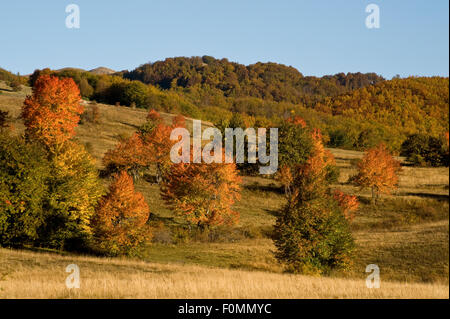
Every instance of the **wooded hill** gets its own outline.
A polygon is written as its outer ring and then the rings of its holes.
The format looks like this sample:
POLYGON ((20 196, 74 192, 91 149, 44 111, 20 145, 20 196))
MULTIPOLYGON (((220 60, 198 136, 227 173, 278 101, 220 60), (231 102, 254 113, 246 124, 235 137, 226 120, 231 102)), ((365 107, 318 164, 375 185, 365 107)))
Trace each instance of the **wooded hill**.
MULTIPOLYGON (((302 117, 314 127, 321 128, 329 147, 363 150, 384 141, 394 152, 399 152, 402 144, 410 135, 417 133, 442 139, 449 128, 448 120, 449 104, 449 79, 441 77, 415 77, 387 80, 374 73, 342 73, 321 77, 305 76, 293 67, 274 63, 258 63, 247 66, 222 59, 205 56, 201 57, 176 57, 142 65, 131 71, 123 71, 112 74, 100 74, 72 69, 54 71, 47 69, 35 71, 29 78, 31 86, 40 74, 56 74, 61 77, 72 77, 79 86, 84 98, 110 104, 116 104, 181 114, 223 125, 229 124, 233 114, 239 114, 246 126, 278 126, 281 120, 294 114, 302 117)), ((14 75, 2 70, 0 74, 5 80, 10 80, 14 75)))

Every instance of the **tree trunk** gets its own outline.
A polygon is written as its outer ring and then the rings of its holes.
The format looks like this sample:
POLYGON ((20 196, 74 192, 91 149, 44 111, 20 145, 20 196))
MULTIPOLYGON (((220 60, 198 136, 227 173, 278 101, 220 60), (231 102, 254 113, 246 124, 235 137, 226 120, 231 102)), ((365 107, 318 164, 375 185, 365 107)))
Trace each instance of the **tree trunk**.
POLYGON ((376 204, 376 195, 375 186, 372 186, 371 190, 372 190, 371 204, 374 205, 376 204))
POLYGON ((160 184, 162 181, 162 174, 160 164, 161 163, 157 163, 156 166, 156 180, 157 184, 160 184))

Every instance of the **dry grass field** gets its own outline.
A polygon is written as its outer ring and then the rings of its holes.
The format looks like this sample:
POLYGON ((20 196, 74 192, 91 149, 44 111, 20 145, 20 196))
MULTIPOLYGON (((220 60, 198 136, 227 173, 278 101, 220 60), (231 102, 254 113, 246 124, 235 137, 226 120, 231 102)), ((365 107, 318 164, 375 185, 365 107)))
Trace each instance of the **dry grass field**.
POLYGON ((149 263, 141 261, 73 256, 64 256, 52 254, 0 249, 0 298, 159 298, 172 298, 176 299, 193 298, 205 299, 210 298, 325 298, 449 298, 448 286, 439 284, 396 283, 382 282, 379 289, 367 289, 364 280, 306 277, 298 275, 275 274, 263 272, 222 269, 203 266, 149 263), (77 264, 80 270, 80 289, 67 289, 64 283, 68 274, 65 270, 68 264, 77 264))
MULTIPOLYGON (((150 207, 152 222, 164 225, 157 229, 152 243, 143 250, 139 260, 107 259, 35 252, 0 250, 0 297, 77 298, 299 298, 449 298, 449 168, 422 168, 403 166, 399 187, 389 195, 384 195, 377 206, 370 205, 370 192, 348 184, 348 178, 354 174, 353 160, 362 156, 361 152, 331 149, 341 173, 338 183, 334 187, 358 196, 360 208, 351 227, 357 244, 353 266, 348 272, 336 272, 328 277, 316 278, 284 274, 273 255, 274 246, 270 237, 277 213, 285 201, 278 184, 274 179, 259 177, 244 177, 242 200, 235 205, 241 216, 239 225, 232 228, 220 228, 209 234, 193 234, 187 231, 183 221, 173 215, 159 198, 159 187, 143 177, 136 184, 137 189, 143 193, 150 207), (73 292, 65 288, 65 265, 76 262, 81 268, 82 288, 73 292), (365 267, 369 264, 378 264, 383 287, 379 289, 367 289, 365 285, 365 267)), ((130 135, 145 121, 146 111, 137 109, 99 104, 100 124, 84 123, 77 128, 77 139, 84 144, 98 162, 100 168, 102 155, 122 138, 130 135)), ((10 111, 16 135, 24 129, 19 117, 21 104, 29 89, 16 93, 5 91, 0 84, 0 109, 10 111)), ((168 122, 173 115, 163 113, 168 122)), ((87 110, 93 107, 88 103, 87 110)))

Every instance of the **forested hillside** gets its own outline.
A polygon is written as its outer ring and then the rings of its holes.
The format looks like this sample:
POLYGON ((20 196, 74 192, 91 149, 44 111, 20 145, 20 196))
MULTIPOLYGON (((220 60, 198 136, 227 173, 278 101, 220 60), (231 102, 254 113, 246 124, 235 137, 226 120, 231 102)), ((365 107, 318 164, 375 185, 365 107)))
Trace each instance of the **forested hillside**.
MULTIPOLYGON (((402 144, 414 134, 421 134, 420 139, 434 138, 445 144, 445 135, 448 130, 449 79, 440 77, 415 77, 387 80, 374 73, 342 73, 321 77, 305 76, 295 68, 275 63, 258 63, 247 66, 222 59, 205 56, 201 57, 176 57, 142 65, 134 70, 108 74, 67 68, 55 71, 49 69, 37 70, 28 78, 31 86, 40 74, 48 74, 73 78, 78 85, 83 98, 109 104, 151 109, 198 118, 222 125, 243 123, 247 126, 278 126, 284 119, 294 114, 300 116, 313 126, 321 129, 328 147, 363 150, 383 142, 398 155, 402 150, 402 144), (231 119, 238 113, 241 119, 231 119)), ((1 69, 0 76, 5 80, 10 81, 19 77, 1 69)), ((22 82, 27 79, 20 77, 22 82)))
POLYGON ((258 63, 246 66, 241 64, 230 62, 226 59, 219 60, 209 56, 188 58, 184 57, 169 58, 160 61, 143 65, 130 72, 124 72, 123 77, 132 80, 137 80, 166 89, 181 87, 186 88, 197 87, 207 89, 219 89, 226 97, 241 97, 248 96, 280 102, 302 103, 304 104, 321 99, 328 96, 333 96, 383 81, 383 77, 373 73, 364 74, 358 73, 341 73, 331 76, 325 76, 321 78, 310 76, 303 76, 296 68, 275 63, 258 63))
POLYGON ((356 118, 362 121, 371 120, 391 126, 401 126, 406 133, 426 133, 437 136, 448 129, 449 113, 449 78, 435 77, 426 78, 422 77, 411 77, 404 79, 394 79, 390 81, 386 81, 333 98, 326 98, 322 103, 318 103, 315 108, 324 112, 356 118))

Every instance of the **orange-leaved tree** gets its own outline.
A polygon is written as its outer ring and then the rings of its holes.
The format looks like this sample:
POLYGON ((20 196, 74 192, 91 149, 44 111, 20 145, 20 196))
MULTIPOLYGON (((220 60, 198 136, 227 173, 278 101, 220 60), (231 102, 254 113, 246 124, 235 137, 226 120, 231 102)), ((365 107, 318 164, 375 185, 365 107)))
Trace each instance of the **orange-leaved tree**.
POLYGON ((156 168, 156 179, 159 184, 162 181, 166 174, 168 169, 171 164, 170 155, 170 150, 176 141, 170 139, 170 137, 172 130, 178 127, 185 127, 185 120, 183 116, 179 115, 172 118, 172 124, 168 125, 163 122, 159 114, 155 111, 151 110, 148 116, 149 122, 141 128, 140 132, 149 162, 155 164, 156 168))
POLYGON ((377 146, 368 150, 357 164, 358 174, 351 179, 362 188, 371 188, 372 192, 372 203, 375 203, 381 193, 389 193, 391 189, 397 188, 398 182, 398 174, 401 170, 400 162, 394 159, 383 143, 382 143, 377 146))
POLYGON ((92 221, 96 246, 101 252, 111 255, 130 254, 140 244, 151 238, 151 232, 147 222, 149 215, 149 208, 142 194, 135 191, 133 179, 124 171, 114 175, 114 179, 109 188, 109 192, 100 200, 92 221))
POLYGON ((356 196, 352 195, 349 195, 338 189, 336 189, 333 194, 334 199, 336 200, 338 204, 341 208, 346 219, 350 221, 354 220, 354 212, 358 209, 359 205, 359 203, 356 196))
POLYGON ((167 205, 173 208, 176 214, 183 216, 191 223, 196 225, 202 229, 206 227, 224 224, 229 225, 237 224, 240 215, 232 209, 232 205, 240 199, 240 186, 241 180, 234 163, 229 164, 221 163, 180 163, 171 165, 167 175, 161 186, 161 195, 167 205))
POLYGON ((306 122, 302 117, 295 115, 290 117, 287 120, 287 122, 292 124, 295 125, 302 126, 300 127, 305 128, 307 126, 306 122))
POLYGON ((81 98, 79 88, 71 78, 60 78, 48 75, 43 75, 38 78, 34 84, 33 90, 33 94, 25 99, 22 111, 22 115, 26 129, 25 131, 27 138, 38 140, 51 149, 57 148, 75 135, 75 128, 78 124, 83 108, 80 102, 81 98))
POLYGON ((103 163, 107 171, 111 173, 116 173, 125 170, 136 179, 139 175, 141 168, 149 166, 149 159, 145 151, 144 144, 141 137, 138 133, 134 133, 130 138, 122 140, 114 149, 106 152, 103 158, 103 163))
POLYGON ((171 148, 176 141, 170 140, 170 135, 172 130, 177 127, 184 127, 184 118, 179 116, 172 118, 172 125, 165 124, 158 112, 154 110, 150 110, 147 117, 147 122, 140 127, 139 131, 135 133, 128 139, 121 141, 114 150, 109 150, 104 156, 103 163, 109 172, 117 172, 121 170, 125 170, 137 178, 143 169, 147 169, 152 165, 156 165, 156 176, 158 183, 161 181, 170 162, 170 152, 171 148))

